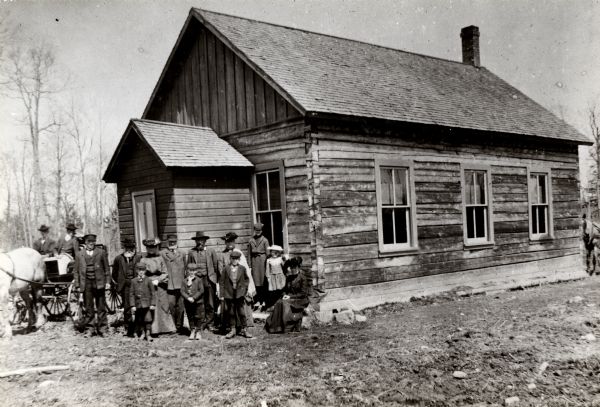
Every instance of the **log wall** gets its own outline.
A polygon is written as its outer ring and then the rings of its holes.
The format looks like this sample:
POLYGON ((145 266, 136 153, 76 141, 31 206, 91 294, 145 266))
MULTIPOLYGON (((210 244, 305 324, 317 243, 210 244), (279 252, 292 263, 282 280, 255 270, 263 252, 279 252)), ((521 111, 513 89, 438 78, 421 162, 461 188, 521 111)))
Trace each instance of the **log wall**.
POLYGON ((169 65, 144 118, 146 119, 198 126, 210 127, 219 135, 270 124, 299 116, 299 112, 292 106, 229 48, 197 21, 192 21, 169 65))
POLYGON ((451 145, 424 141, 425 136, 418 141, 391 136, 345 134, 333 131, 321 130, 310 134, 318 147, 313 171, 320 184, 319 199, 322 218, 322 249, 317 255, 322 258, 325 288, 353 286, 521 263, 574 255, 579 252, 578 227, 579 204, 577 147, 542 150, 538 147, 514 147, 497 141, 483 145, 455 142, 451 145), (416 253, 399 255, 379 254, 375 178, 375 159, 396 159, 413 160, 419 249, 416 253), (461 184, 461 162, 490 166, 492 178, 494 245, 488 248, 471 249, 464 247, 461 184), (541 166, 551 169, 554 219, 554 239, 541 242, 529 242, 527 167, 537 168, 541 166))

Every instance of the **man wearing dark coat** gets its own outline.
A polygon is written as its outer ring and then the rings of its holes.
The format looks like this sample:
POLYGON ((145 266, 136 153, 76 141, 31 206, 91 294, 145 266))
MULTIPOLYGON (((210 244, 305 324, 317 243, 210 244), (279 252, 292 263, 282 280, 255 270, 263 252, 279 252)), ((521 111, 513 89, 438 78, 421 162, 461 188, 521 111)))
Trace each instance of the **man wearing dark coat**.
POLYGON ((247 338, 253 338, 246 330, 245 299, 249 287, 250 279, 247 274, 245 267, 238 263, 242 254, 236 250, 230 253, 230 263, 225 266, 219 280, 219 299, 223 299, 226 304, 225 309, 224 322, 228 322, 230 331, 226 336, 227 339, 233 338, 239 329, 239 334, 247 338))
POLYGON ((181 295, 181 289, 185 271, 186 263, 186 253, 177 247, 177 236, 173 234, 167 236, 168 246, 167 248, 162 249, 160 253, 166 263, 168 278, 167 293, 169 301, 169 309, 177 331, 181 332, 183 327, 184 305, 183 299, 181 295))
POLYGON ((124 322, 126 326, 126 335, 130 337, 134 336, 135 325, 133 320, 133 316, 130 309, 133 305, 130 301, 130 296, 131 284, 136 275, 135 266, 139 261, 142 255, 137 254, 135 250, 135 242, 127 237, 122 243, 124 249, 123 253, 119 254, 114 258, 112 272, 112 279, 116 285, 116 291, 121 295, 124 312, 124 322))
POLYGON ((37 251, 42 255, 46 255, 53 256, 55 252, 56 248, 56 242, 48 237, 50 228, 43 223, 38 230, 41 234, 41 237, 33 242, 33 249, 37 251))
POLYGON ((68 254, 73 260, 73 265, 77 253, 79 252, 79 244, 78 240, 75 236, 75 232, 78 228, 72 223, 66 224, 66 234, 58 239, 56 246, 56 254, 60 255, 63 254, 68 254))
POLYGON ((218 269, 218 255, 212 248, 206 248, 206 241, 210 238, 203 232, 197 232, 193 239, 197 245, 188 252, 187 264, 194 263, 199 265, 197 275, 204 280, 204 288, 205 324, 209 330, 215 330, 214 322, 215 312, 218 305, 217 290, 217 286, 219 274, 218 269))
POLYGON ((74 286, 80 293, 80 299, 84 299, 85 313, 81 326, 86 336, 90 334, 90 330, 100 336, 104 335, 107 324, 105 297, 105 289, 110 289, 110 270, 106 253, 102 248, 96 246, 96 234, 89 234, 84 237, 85 244, 85 248, 76 255, 74 286))

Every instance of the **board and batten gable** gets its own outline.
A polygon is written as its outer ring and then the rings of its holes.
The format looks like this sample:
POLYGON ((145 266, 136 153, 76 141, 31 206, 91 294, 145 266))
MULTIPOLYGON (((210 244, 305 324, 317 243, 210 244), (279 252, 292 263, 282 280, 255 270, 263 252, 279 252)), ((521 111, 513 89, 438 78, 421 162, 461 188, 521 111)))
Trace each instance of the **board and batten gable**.
POLYGON ((170 60, 152 100, 143 118, 147 119, 188 125, 210 127, 219 135, 250 129, 298 117, 300 113, 271 86, 225 44, 198 21, 192 18, 170 60))
POLYGON ((579 255, 579 231, 578 152, 575 144, 517 140, 513 138, 487 136, 489 142, 483 143, 481 133, 456 130, 450 132, 417 126, 398 126, 395 130, 378 132, 371 129, 365 132, 321 123, 311 135, 317 165, 311 166, 320 188, 315 198, 322 218, 320 236, 316 256, 321 259, 320 280, 329 291, 325 301, 332 308, 350 303, 357 307, 390 301, 407 300, 412 296, 443 291, 462 286, 480 289, 504 288, 553 278, 559 274, 571 277, 581 271, 579 255), (414 247, 388 252, 382 249, 380 233, 382 228, 378 202, 378 170, 395 164, 408 171, 412 206, 407 204, 415 223, 414 247), (466 236, 464 171, 475 170, 487 174, 489 200, 487 207, 491 223, 488 241, 470 245, 466 236), (529 177, 533 174, 546 174, 550 216, 549 233, 543 236, 532 235, 529 177))

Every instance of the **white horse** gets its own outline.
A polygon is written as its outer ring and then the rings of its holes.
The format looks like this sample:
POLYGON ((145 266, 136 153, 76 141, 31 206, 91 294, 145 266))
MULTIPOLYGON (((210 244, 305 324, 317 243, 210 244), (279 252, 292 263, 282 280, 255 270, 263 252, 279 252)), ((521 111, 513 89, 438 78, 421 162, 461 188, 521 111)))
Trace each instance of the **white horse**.
POLYGON ((8 305, 9 295, 14 295, 20 293, 28 308, 29 316, 29 323, 32 327, 34 319, 38 327, 43 318, 41 310, 41 286, 34 283, 43 283, 45 280, 45 268, 43 257, 36 250, 29 248, 19 248, 6 253, 0 253, 0 329, 4 329, 4 336, 9 338, 12 337, 12 330, 10 324, 10 315, 8 315, 8 305), (33 311, 35 306, 38 312, 33 311))

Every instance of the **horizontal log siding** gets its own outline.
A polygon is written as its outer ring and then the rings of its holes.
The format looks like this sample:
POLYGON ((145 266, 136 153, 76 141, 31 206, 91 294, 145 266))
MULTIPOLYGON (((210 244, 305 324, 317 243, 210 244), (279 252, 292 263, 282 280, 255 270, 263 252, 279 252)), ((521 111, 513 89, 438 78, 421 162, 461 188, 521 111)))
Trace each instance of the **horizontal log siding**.
POLYGON ((230 49, 199 23, 192 22, 175 55, 147 114, 143 118, 189 125, 210 127, 219 134, 225 134, 281 121, 300 116, 299 112, 284 99, 230 49))
POLYGON ((318 169, 322 218, 323 248, 322 254, 324 266, 326 288, 331 288, 374 283, 560 257, 578 253, 578 172, 576 147, 569 151, 513 150, 509 147, 494 145, 481 146, 465 145, 450 146, 428 145, 425 141, 417 144, 390 137, 344 135, 331 132, 321 132, 311 135, 318 139, 319 156, 318 169), (414 172, 419 250, 413 255, 385 256, 379 254, 378 245, 375 179, 375 159, 414 159, 414 172), (495 244, 492 248, 465 250, 463 243, 463 226, 460 161, 487 164, 491 167, 495 244), (543 242, 529 242, 527 165, 544 166, 552 170, 552 183, 555 239, 543 242))
POLYGON ((302 256, 304 264, 310 264, 312 255, 310 241, 308 193, 308 171, 306 161, 304 133, 305 129, 303 120, 298 122, 265 128, 258 131, 252 131, 229 135, 223 138, 228 142, 255 165, 283 161, 285 181, 287 222, 288 232, 287 236, 290 254, 294 256, 302 256))
POLYGON ((194 241, 190 239, 198 231, 202 231, 212 238, 207 241, 207 246, 215 248, 220 251, 224 248, 224 241, 220 238, 228 232, 236 232, 239 237, 237 243, 239 248, 247 255, 247 243, 251 234, 250 173, 246 171, 237 171, 206 169, 202 168, 191 171, 178 171, 174 174, 176 178, 173 191, 173 203, 169 208, 170 220, 165 229, 170 233, 177 233, 179 240, 179 246, 188 249, 194 246, 194 241))
POLYGON ((121 239, 127 238, 135 239, 133 213, 131 194, 133 192, 148 190, 155 190, 157 225, 159 237, 168 232, 168 224, 174 218, 169 212, 169 208, 173 203, 173 183, 171 173, 161 164, 147 147, 138 140, 132 140, 123 147, 123 152, 121 156, 120 172, 117 181, 119 221, 121 239))

